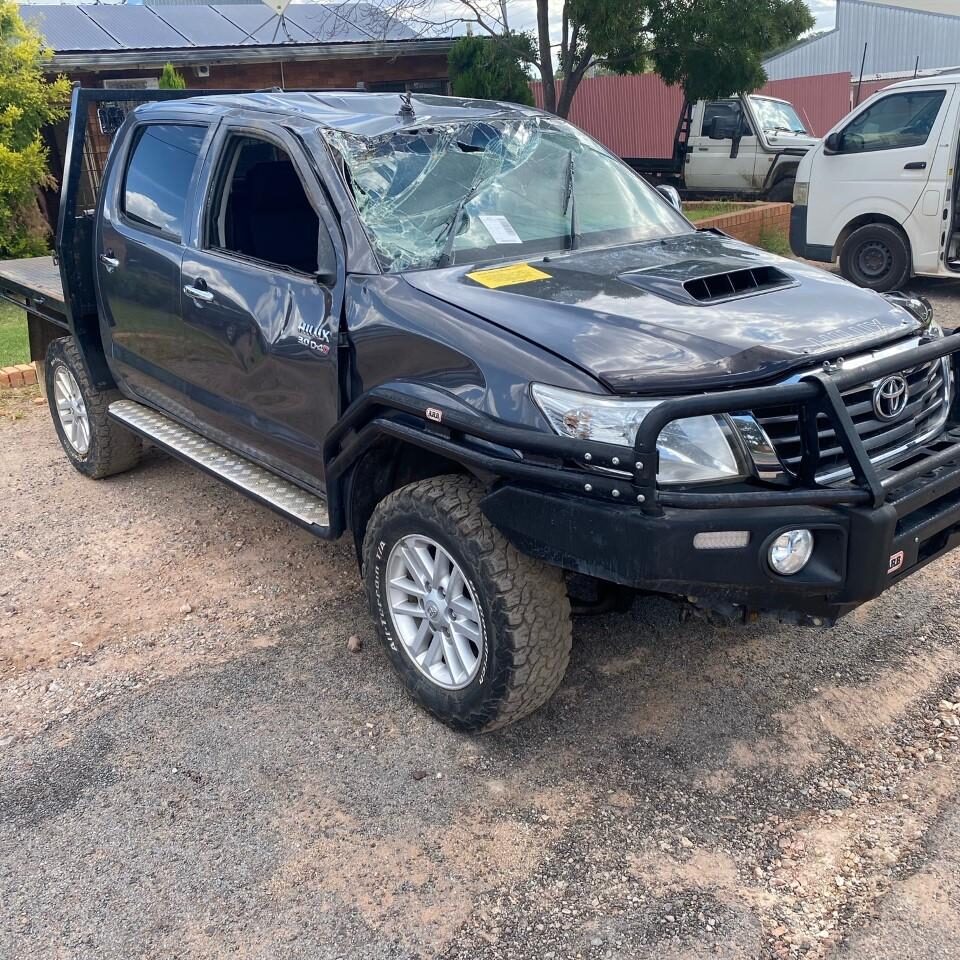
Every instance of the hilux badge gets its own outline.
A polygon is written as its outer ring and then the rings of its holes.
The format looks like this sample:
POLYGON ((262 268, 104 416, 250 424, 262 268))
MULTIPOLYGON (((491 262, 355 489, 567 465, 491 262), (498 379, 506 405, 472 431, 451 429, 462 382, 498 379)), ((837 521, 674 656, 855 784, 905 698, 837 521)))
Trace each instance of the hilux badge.
POLYGON ((908 385, 904 377, 900 375, 893 375, 882 380, 876 387, 873 394, 873 406, 878 417, 883 420, 893 420, 900 416, 906 407, 909 399, 909 390, 908 385))

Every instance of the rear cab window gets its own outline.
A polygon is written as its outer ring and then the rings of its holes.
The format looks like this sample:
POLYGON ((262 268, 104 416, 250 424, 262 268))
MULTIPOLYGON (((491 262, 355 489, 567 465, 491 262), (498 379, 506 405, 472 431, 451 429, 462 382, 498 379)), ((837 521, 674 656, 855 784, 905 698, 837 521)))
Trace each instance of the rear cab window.
POLYGON ((125 218, 137 226, 157 231, 176 239, 181 239, 188 196, 208 128, 203 125, 174 123, 149 123, 136 130, 133 145, 128 156, 121 194, 121 209, 125 218))

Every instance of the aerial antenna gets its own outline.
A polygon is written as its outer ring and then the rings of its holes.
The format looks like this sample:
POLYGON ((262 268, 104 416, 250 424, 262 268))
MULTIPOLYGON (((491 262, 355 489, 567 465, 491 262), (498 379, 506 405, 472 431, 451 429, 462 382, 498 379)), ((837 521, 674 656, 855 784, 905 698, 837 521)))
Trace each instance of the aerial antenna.
POLYGON ((412 92, 400 93, 401 105, 398 115, 405 120, 413 120, 415 117, 415 112, 412 103, 412 92))

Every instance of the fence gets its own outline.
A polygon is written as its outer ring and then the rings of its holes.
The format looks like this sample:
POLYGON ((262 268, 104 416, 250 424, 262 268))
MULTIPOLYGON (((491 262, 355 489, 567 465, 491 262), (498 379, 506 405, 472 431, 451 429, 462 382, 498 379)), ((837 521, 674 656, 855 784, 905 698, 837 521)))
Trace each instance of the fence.
MULTIPOLYGON (((581 83, 574 99, 569 119, 621 157, 671 157, 674 138, 684 99, 681 88, 667 86, 659 76, 649 73, 635 76, 608 76, 587 78, 581 83)), ((850 110, 850 77, 847 72, 769 82, 762 88, 761 93, 790 100, 815 134, 822 135, 850 110)), ((543 106, 542 84, 536 81, 532 87, 537 106, 543 106)))

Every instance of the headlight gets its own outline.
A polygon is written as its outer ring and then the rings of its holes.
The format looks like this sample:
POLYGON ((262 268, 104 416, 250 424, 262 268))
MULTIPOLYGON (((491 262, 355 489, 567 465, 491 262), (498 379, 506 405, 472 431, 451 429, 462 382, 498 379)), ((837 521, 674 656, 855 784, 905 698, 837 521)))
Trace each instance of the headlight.
POLYGON ((796 181, 794 185, 793 194, 793 203, 799 205, 807 205, 809 194, 809 182, 796 181))
MULTIPOLYGON (((620 445, 633 446, 640 425, 647 414, 662 401, 658 400, 626 400, 586 394, 540 384, 532 384, 533 398, 554 430, 564 436, 620 445)), ((702 416, 670 422, 661 433, 657 444, 660 457, 659 483, 687 483, 738 478, 745 475, 730 440, 726 422, 722 417, 702 416)))

